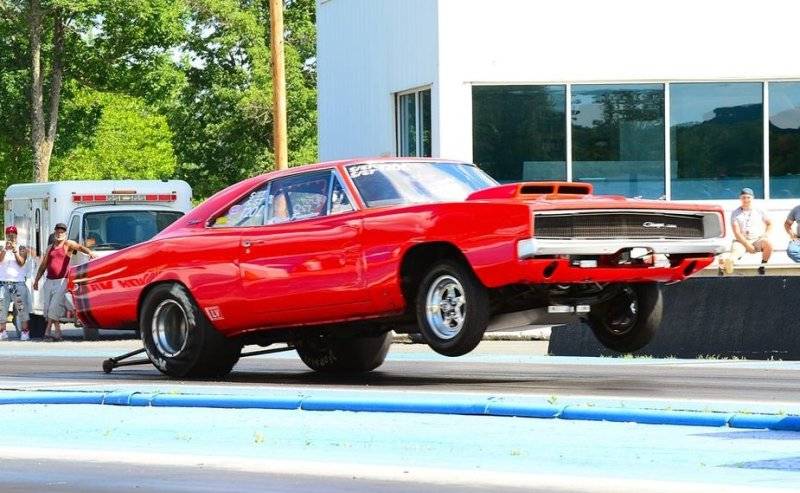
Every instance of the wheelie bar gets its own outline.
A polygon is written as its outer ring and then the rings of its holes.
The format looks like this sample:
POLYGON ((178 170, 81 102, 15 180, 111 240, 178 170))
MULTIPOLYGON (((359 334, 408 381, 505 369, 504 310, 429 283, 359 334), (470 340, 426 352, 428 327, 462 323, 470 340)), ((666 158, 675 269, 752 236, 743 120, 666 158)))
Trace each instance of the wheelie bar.
MULTIPOLYGON (((151 359, 147 358, 138 359, 130 361, 122 361, 131 357, 145 352, 145 348, 142 348, 137 350, 115 357, 104 360, 102 364, 103 371, 108 374, 115 368, 125 366, 141 365, 151 363, 151 359)), ((242 353, 240 357, 253 356, 295 350, 291 345, 286 347, 276 348, 242 353)))
POLYGON ((103 371, 108 374, 115 368, 123 366, 129 366, 147 364, 152 362, 149 358, 144 358, 131 361, 122 361, 131 357, 145 352, 145 348, 142 348, 137 350, 115 357, 104 360, 102 364, 103 371))

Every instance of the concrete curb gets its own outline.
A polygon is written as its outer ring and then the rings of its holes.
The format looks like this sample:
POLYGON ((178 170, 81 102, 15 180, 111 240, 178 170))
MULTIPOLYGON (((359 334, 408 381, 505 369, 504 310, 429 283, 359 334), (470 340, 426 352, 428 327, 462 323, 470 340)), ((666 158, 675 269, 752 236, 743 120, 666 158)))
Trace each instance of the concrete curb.
POLYGON ((800 431, 800 415, 757 414, 633 408, 592 407, 573 405, 563 406, 514 401, 499 397, 457 397, 450 399, 435 397, 410 397, 403 395, 356 396, 352 395, 307 395, 261 396, 206 394, 191 394, 127 391, 100 392, 96 391, 2 391, 0 395, 0 404, 86 404, 143 407, 196 407, 209 408, 363 412, 473 415, 620 422, 693 426, 800 431))

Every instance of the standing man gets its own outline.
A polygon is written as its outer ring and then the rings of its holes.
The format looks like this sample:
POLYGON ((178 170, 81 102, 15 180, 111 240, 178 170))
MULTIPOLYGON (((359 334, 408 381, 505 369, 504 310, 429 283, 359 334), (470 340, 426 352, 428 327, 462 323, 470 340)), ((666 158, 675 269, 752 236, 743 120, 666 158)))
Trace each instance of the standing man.
POLYGON ((47 275, 43 287, 43 309, 47 322, 44 338, 55 341, 63 340, 60 325, 60 320, 65 314, 64 300, 66 291, 67 275, 71 256, 78 251, 86 254, 93 259, 97 256, 89 249, 67 238, 67 228, 65 224, 57 223, 54 229, 54 239, 47 251, 37 272, 33 285, 33 290, 38 290, 38 283, 46 269, 47 275))
POLYGON ((0 252, 0 297, 3 301, 0 305, 0 340, 8 340, 9 336, 6 330, 8 309, 11 302, 15 305, 18 320, 20 320, 22 329, 20 340, 25 341, 29 340, 29 328, 28 324, 30 311, 30 297, 28 289, 25 283, 25 270, 24 266, 27 259, 27 248, 17 245, 17 229, 13 224, 5 228, 5 242, 4 247, 0 252))
POLYGON ((753 200, 754 194, 752 188, 742 188, 740 195, 741 206, 732 212, 731 219, 732 228, 735 238, 729 258, 725 260, 725 268, 726 272, 732 271, 732 263, 738 260, 746 253, 754 253, 761 252, 762 256, 761 264, 758 268, 758 274, 765 275, 765 266, 771 255, 773 248, 768 238, 772 225, 768 216, 762 209, 753 207, 753 200))

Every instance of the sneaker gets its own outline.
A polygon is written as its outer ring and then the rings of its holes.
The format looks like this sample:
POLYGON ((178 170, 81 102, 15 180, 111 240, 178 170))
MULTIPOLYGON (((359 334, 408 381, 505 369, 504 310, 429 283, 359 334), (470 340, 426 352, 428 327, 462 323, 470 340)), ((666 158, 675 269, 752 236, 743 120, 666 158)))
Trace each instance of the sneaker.
POLYGON ((5 330, 1 332, 0 333, 0 340, 8 340, 9 338, 8 334, 6 330, 5 330))
POLYGON ((30 336, 29 331, 22 331, 20 335, 20 341, 28 341, 30 340, 30 336))
POLYGON ((763 275, 766 273, 766 269, 764 265, 760 265, 757 270, 759 275, 763 275))

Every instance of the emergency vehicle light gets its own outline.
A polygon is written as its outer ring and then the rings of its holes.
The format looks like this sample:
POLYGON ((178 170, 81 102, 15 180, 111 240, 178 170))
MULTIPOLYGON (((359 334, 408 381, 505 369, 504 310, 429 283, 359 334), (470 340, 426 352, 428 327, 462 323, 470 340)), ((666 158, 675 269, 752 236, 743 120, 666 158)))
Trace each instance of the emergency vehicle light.
POLYGON ((78 203, 93 203, 116 202, 172 202, 177 200, 177 193, 163 194, 138 194, 134 191, 114 191, 110 194, 95 195, 79 194, 73 193, 72 198, 73 202, 78 203))

